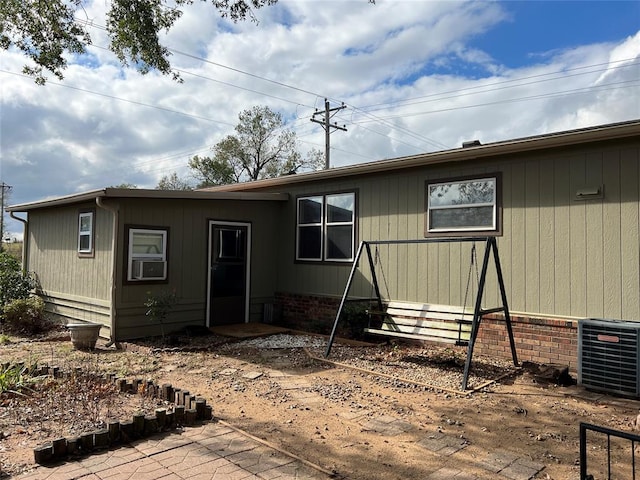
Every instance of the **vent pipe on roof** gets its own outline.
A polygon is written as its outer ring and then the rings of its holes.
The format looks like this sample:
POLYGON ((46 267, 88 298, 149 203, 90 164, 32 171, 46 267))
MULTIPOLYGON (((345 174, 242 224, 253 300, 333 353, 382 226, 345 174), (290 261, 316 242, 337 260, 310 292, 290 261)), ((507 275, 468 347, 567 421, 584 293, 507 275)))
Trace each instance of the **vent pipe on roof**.
POLYGON ((478 140, 474 140, 470 141, 467 141, 462 143, 462 148, 468 148, 482 145, 480 141, 478 140))

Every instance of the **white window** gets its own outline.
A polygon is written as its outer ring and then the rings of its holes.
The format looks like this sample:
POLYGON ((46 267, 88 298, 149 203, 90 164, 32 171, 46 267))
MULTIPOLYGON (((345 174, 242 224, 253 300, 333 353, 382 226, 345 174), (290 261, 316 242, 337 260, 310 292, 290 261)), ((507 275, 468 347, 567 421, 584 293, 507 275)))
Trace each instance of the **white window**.
POLYGON ((166 280, 167 276, 167 230, 155 229, 151 229, 129 228, 128 257, 128 281, 133 281, 166 280))
POLYGON ((297 226, 296 259, 304 261, 353 261, 355 234, 355 193, 339 193, 298 198, 297 209, 297 226))
POLYGON ((78 227, 78 253, 83 254, 93 254, 93 212, 83 212, 79 214, 78 227))
POLYGON ((499 192, 498 175, 488 177, 431 183, 427 184, 427 234, 449 233, 496 232, 500 230, 499 219, 499 192))

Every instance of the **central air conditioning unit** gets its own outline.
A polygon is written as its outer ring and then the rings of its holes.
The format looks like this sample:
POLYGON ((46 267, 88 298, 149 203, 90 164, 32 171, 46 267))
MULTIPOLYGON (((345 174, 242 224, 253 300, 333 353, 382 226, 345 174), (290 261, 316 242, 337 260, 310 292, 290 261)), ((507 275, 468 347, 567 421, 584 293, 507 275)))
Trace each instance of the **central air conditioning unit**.
POLYGON ((640 322, 636 322, 596 319, 584 319, 579 321, 578 326, 579 343, 578 348, 578 383, 588 389, 627 396, 640 397, 640 322))

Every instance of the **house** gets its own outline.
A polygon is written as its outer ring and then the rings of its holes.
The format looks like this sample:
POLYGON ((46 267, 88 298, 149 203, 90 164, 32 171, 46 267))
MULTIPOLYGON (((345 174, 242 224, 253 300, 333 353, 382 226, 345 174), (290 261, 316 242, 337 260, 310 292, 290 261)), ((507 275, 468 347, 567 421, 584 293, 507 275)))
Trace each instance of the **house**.
MULTIPOLYGON (((144 314, 147 295, 174 289, 179 300, 164 328, 173 329, 189 324, 213 326, 221 323, 272 321, 273 311, 280 320, 304 327, 313 322, 332 323, 360 241, 496 236, 519 354, 522 360, 565 362, 577 366, 577 321, 582 318, 604 318, 640 321, 640 120, 627 122, 486 144, 474 141, 449 150, 191 192, 107 189, 8 207, 12 215, 25 221, 25 267, 35 272, 49 310, 68 321, 100 322, 104 327, 102 333, 115 341, 160 333, 144 314)), ((471 243, 402 244, 377 248, 376 266, 385 298, 455 305, 472 303, 475 268, 471 260, 471 243)), ((475 352, 509 356, 509 348, 499 314, 484 321, 475 352)), ((355 298, 371 297, 371 273, 361 264, 351 294, 355 298)), ((497 281, 490 277, 484 301, 491 303, 498 300, 497 281)))

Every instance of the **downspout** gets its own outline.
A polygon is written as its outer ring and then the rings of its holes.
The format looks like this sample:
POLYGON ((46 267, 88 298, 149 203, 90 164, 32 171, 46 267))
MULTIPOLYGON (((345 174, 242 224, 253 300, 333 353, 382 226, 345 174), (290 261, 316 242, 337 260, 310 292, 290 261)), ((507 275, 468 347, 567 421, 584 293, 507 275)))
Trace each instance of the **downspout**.
POLYGON ((22 261, 22 268, 23 272, 28 272, 28 267, 27 263, 28 259, 28 244, 29 246, 28 237, 29 233, 28 229, 29 225, 28 224, 28 220, 15 216, 13 211, 9 212, 11 218, 23 223, 23 238, 22 261))
POLYGON ((110 212, 113 214, 112 241, 112 269, 111 274, 110 315, 110 341, 105 345, 108 347, 115 344, 117 348, 121 348, 116 340, 116 297, 117 289, 116 287, 117 277, 116 273, 117 269, 117 244, 118 232, 119 212, 118 208, 105 205, 102 200, 102 197, 98 196, 96 199, 96 205, 101 208, 110 212))

